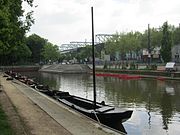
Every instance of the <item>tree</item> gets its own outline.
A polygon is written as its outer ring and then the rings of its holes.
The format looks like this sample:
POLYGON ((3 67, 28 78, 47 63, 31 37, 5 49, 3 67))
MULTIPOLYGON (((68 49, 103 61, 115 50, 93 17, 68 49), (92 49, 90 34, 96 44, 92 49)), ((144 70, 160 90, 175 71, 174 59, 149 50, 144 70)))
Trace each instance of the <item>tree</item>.
POLYGON ((125 51, 122 53, 126 54, 124 53, 130 53, 132 59, 132 54, 133 52, 137 52, 137 49, 138 51, 141 47, 140 44, 141 46, 141 42, 142 34, 139 32, 129 32, 126 34, 119 37, 121 37, 120 41, 120 45, 122 46, 120 50, 125 51), (122 44, 124 45, 121 45, 122 44))
POLYGON ((21 44, 23 45, 19 45, 15 47, 14 48, 9 56, 10 56, 12 61, 14 64, 19 64, 17 63, 22 64, 28 64, 28 60, 30 57, 32 53, 27 45, 21 44))
POLYGON ((154 47, 152 48, 157 47, 161 46, 161 40, 159 39, 162 39, 162 33, 161 28, 157 29, 158 28, 152 28, 151 30, 150 28, 150 32, 151 40, 150 38, 151 42, 151 47, 154 47))
POLYGON ((47 42, 47 40, 35 34, 34 34, 30 35, 30 36, 26 38, 26 45, 28 46, 32 53, 31 58, 31 62, 35 63, 39 63, 41 60, 41 53, 42 49, 45 45, 47 42))
MULTIPOLYGON (((161 46, 162 32, 161 28, 150 28, 150 42, 151 44, 150 45, 151 49, 155 47, 157 47, 161 46)), ((147 38, 148 36, 148 31, 147 30, 143 33, 142 38, 141 44, 142 48, 147 48, 148 42, 147 38)))
POLYGON ((1 59, 7 60, 10 64, 11 63, 11 59, 7 59, 18 45, 19 46, 25 45, 24 42, 25 33, 29 30, 31 26, 34 22, 34 20, 32 17, 33 12, 31 11, 24 15, 24 11, 22 8, 22 2, 25 1, 32 7, 33 5, 33 0, 1 0, 0 3, 0 55, 1 59))
POLYGON ((48 42, 47 42, 43 48, 41 54, 42 55, 44 60, 47 62, 55 62, 59 60, 60 56, 60 54, 59 49, 57 45, 53 45, 52 43, 48 42))
MULTIPOLYGON (((85 47, 81 48, 80 53, 80 59, 84 59, 87 58, 92 57, 92 46, 88 45, 85 47)), ((95 53, 96 53, 96 52, 95 51, 95 53)))
POLYGON ((119 44, 118 49, 120 52, 122 60, 125 60, 125 56, 126 52, 128 52, 130 49, 130 44, 128 40, 129 37, 127 36, 130 36, 124 33, 121 33, 120 36, 119 44))
POLYGON ((173 33, 173 41, 174 45, 176 45, 180 44, 180 35, 179 37, 180 33, 180 27, 179 27, 175 28, 175 29, 173 33))
POLYGON ((106 54, 112 54, 116 52, 119 44, 119 36, 121 36, 117 33, 115 34, 105 42, 105 50, 106 54))
POLYGON ((128 33, 121 33, 119 34, 117 33, 110 38, 108 40, 105 44, 105 49, 106 53, 108 53, 112 55, 116 52, 120 52, 121 56, 121 57, 124 61, 125 57, 125 54, 128 53, 132 54, 133 51, 137 51, 140 47, 141 43, 141 40, 142 34, 138 32, 130 32, 128 33))
POLYGON ((171 60, 171 53, 172 39, 172 35, 170 31, 168 26, 168 22, 165 22, 162 27, 163 33, 161 44, 161 50, 160 50, 162 58, 163 58, 164 62, 167 62, 171 60))

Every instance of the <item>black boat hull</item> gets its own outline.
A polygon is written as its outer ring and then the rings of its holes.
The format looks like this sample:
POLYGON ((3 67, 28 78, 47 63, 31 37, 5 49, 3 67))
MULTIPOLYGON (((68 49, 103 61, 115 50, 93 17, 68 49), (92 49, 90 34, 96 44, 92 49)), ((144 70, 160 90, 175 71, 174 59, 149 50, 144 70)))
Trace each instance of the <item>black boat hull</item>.
POLYGON ((126 110, 118 108, 115 108, 111 106, 107 105, 103 105, 100 103, 95 103, 97 104, 97 108, 96 109, 92 108, 94 107, 93 101, 86 99, 75 96, 73 96, 69 95, 68 97, 58 98, 58 101, 81 113, 95 120, 101 122, 99 123, 108 124, 122 123, 129 119, 131 116, 133 111, 131 110, 126 110))
POLYGON ((100 122, 101 123, 106 124, 104 125, 109 124, 110 124, 117 123, 115 124, 119 123, 122 123, 129 119, 131 117, 132 113, 132 111, 128 111, 116 113, 97 113, 93 111, 91 112, 86 112, 79 109, 73 108, 76 110, 79 112, 80 112, 85 115, 95 120, 100 122))

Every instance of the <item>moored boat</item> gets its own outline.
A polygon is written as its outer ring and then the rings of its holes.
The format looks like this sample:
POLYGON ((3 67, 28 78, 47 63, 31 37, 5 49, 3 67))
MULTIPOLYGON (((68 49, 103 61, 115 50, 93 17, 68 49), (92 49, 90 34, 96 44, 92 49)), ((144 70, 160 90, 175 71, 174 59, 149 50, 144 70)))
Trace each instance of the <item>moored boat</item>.
POLYGON ((91 100, 87 99, 72 95, 68 94, 70 93, 68 92, 53 90, 49 90, 47 86, 39 85, 37 85, 35 89, 45 94, 54 98, 65 105, 87 116, 101 123, 106 125, 109 124, 121 123, 124 122, 131 117, 133 111, 132 110, 128 110, 112 107, 114 106, 106 105, 104 101, 103 101, 100 103, 96 102, 96 106, 94 106, 94 102, 91 100))
POLYGON ((83 114, 95 120, 100 122, 101 123, 105 124, 116 123, 120 123, 124 122, 131 117, 133 111, 129 110, 122 109, 113 107, 105 104, 105 102, 101 102, 101 103, 96 102, 96 106, 94 106, 94 102, 90 100, 83 98, 75 96, 70 95, 68 92, 59 92, 57 93, 56 94, 56 99, 58 99, 58 101, 83 114))

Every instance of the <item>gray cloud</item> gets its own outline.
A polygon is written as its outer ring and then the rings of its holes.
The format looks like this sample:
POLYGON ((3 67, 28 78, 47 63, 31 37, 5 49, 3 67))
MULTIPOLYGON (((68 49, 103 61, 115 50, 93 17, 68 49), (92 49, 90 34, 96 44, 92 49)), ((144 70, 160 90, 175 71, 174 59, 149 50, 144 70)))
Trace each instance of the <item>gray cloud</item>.
POLYGON ((41 21, 45 26, 45 24, 48 25, 67 25, 75 23, 81 20, 82 19, 79 15, 78 17, 77 15, 70 12, 65 12, 65 11, 60 13, 46 14, 42 15, 37 18, 40 20, 36 20, 40 22, 41 21))
POLYGON ((147 24, 150 23, 152 27, 158 27, 162 25, 164 21, 168 20, 170 24, 177 25, 179 24, 180 2, 179 0, 126 0, 64 0, 34 0, 36 5, 38 5, 37 9, 35 9, 35 25, 33 25, 30 33, 28 34, 34 33, 38 34, 43 37, 54 43, 59 45, 63 43, 68 43, 73 40, 80 40, 84 41, 85 39, 90 40, 91 38, 91 14, 90 7, 93 6, 89 3, 93 2, 94 10, 95 30, 95 34, 104 33, 112 33, 126 31, 136 30, 142 31, 147 29, 147 24))

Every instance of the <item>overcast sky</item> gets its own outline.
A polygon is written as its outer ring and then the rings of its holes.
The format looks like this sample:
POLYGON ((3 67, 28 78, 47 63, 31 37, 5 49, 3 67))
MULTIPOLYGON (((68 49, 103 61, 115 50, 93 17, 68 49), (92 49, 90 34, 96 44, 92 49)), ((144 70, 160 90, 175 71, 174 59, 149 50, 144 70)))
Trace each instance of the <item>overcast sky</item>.
POLYGON ((155 27, 157 28, 163 24, 166 20, 170 24, 177 26, 179 26, 180 20, 180 0, 34 0, 34 5, 38 5, 34 10, 35 24, 31 27, 31 31, 28 35, 33 33, 37 34, 42 37, 48 39, 52 43, 60 46, 62 44, 68 43, 72 41, 91 41, 91 4, 94 8, 94 20, 95 34, 113 34, 117 32, 139 31, 142 32, 146 29, 149 23, 151 27, 155 27))

